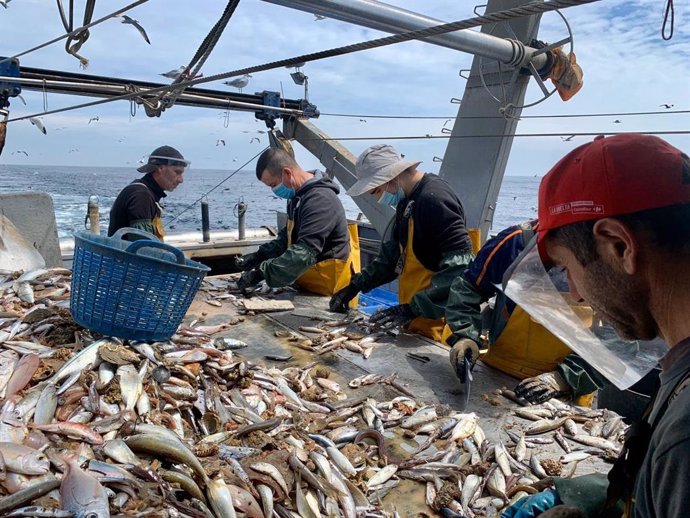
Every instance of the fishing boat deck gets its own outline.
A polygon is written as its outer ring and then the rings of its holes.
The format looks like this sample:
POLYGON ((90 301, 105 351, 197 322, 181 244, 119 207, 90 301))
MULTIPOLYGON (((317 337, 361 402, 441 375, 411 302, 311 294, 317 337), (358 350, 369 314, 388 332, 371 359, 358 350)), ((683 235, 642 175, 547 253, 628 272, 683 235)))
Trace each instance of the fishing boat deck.
MULTIPOLYGON (((308 339, 311 335, 298 329, 303 326, 315 327, 321 321, 342 319, 344 315, 328 312, 328 298, 287 291, 274 298, 292 300, 296 310, 290 311, 244 315, 244 321, 215 335, 237 338, 250 346, 237 352, 247 359, 280 369, 303 366, 314 361, 331 369, 331 379, 339 383, 349 400, 355 403, 368 396, 382 402, 404 394, 388 384, 368 385, 353 389, 348 386, 349 380, 366 374, 397 375, 396 381, 417 400, 430 404, 445 404, 455 411, 475 412, 488 439, 493 442, 511 443, 503 430, 515 428, 518 432, 532 423, 512 414, 510 410, 518 405, 494 392, 501 388, 514 388, 517 380, 480 362, 476 365, 468 404, 464 409, 463 390, 448 361, 448 350, 439 344, 418 335, 402 334, 396 337, 386 337, 369 358, 342 348, 321 355, 296 346, 285 338, 276 337, 276 330, 287 329, 308 339), (275 361, 264 359, 266 355, 293 355, 289 361, 275 361), (429 362, 421 362, 408 356, 409 352, 428 357, 429 362)), ((229 300, 222 301, 222 307, 215 307, 205 302, 207 295, 202 288, 185 317, 186 323, 202 317, 207 325, 216 325, 228 321, 229 316, 240 316, 245 312, 229 300)), ((403 481, 400 485, 384 499, 384 503, 394 503, 403 515, 415 516, 411 512, 428 512, 417 482, 403 481), (408 484, 415 487, 419 500, 410 497, 414 492, 405 492, 408 484), (411 507, 405 510, 401 507, 404 502, 411 507)), ((576 475, 608 471, 610 466, 598 457, 593 456, 578 463, 576 475)), ((414 440, 390 436, 388 443, 391 450, 407 457, 418 444, 414 440)), ((539 458, 559 459, 564 453, 556 443, 538 445, 539 458)), ((224 276, 206 278, 212 282, 224 276)))

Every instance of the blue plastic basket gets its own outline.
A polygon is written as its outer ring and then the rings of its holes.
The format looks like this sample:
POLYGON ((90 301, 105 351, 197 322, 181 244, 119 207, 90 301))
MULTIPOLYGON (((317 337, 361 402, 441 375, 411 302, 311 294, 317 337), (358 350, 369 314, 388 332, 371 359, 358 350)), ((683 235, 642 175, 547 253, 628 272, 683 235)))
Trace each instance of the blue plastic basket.
POLYGON ((185 258, 181 250, 159 241, 151 234, 133 228, 122 228, 111 238, 84 232, 75 233, 75 245, 70 308, 74 321, 83 326, 108 336, 144 341, 155 341, 166 340, 172 336, 181 322, 209 268, 202 264, 185 258), (124 234, 135 235, 146 239, 132 242, 121 239, 124 234))

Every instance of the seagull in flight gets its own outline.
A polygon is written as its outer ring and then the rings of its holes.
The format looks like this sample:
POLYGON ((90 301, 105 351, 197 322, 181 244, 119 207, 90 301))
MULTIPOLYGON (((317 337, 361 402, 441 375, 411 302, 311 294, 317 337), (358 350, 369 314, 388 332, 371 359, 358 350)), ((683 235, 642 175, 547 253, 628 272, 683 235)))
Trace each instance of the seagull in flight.
POLYGON ((315 21, 320 21, 326 19, 327 19, 327 17, 322 15, 316 14, 314 14, 315 18, 315 21))
POLYGON ((666 109, 670 109, 675 105, 671 104, 662 104, 658 106, 663 107, 666 109))
POLYGON ((574 137, 576 135, 569 135, 571 136, 564 137, 560 137, 562 141, 567 142, 571 141, 574 137))
POLYGON ((44 125, 41 119, 36 117, 32 117, 28 119, 30 121, 32 125, 36 126, 36 128, 44 134, 47 134, 47 130, 44 125))
POLYGON ((74 152, 78 152, 79 150, 76 148, 72 148, 74 149, 70 149, 68 153, 70 154, 74 152))
POLYGON ((617 119, 613 121, 613 123, 618 124, 622 123, 621 122, 621 120, 617 119))
POLYGON ((365 119, 360 118, 359 121, 360 122, 366 123, 368 121, 365 119))
POLYGON ((121 19, 121 23, 125 24, 129 24, 135 27, 147 43, 151 45, 151 43, 145 30, 136 19, 134 19, 126 15, 118 16, 121 19))
POLYGON ((243 88, 247 86, 250 80, 248 79, 252 77, 249 73, 242 76, 231 81, 225 81, 224 84, 228 86, 234 87, 238 89, 241 94, 243 88))
POLYGON ((7 8, 7 4, 12 0, 0 0, 0 5, 2 5, 6 10, 7 8))
POLYGON ((226 146, 225 140, 223 139, 220 139, 216 140, 216 147, 222 144, 222 146, 226 146))
POLYGON ((250 140, 250 144, 252 144, 255 140, 260 143, 261 142, 260 138, 256 137, 254 137, 250 140))
POLYGON ((99 117, 100 116, 95 116, 91 118, 90 118, 88 122, 89 125, 92 121, 97 122, 100 120, 99 117))
POLYGON ((12 151, 12 155, 17 154, 23 154, 28 157, 29 155, 26 151, 22 150, 18 150, 13 152, 12 151))

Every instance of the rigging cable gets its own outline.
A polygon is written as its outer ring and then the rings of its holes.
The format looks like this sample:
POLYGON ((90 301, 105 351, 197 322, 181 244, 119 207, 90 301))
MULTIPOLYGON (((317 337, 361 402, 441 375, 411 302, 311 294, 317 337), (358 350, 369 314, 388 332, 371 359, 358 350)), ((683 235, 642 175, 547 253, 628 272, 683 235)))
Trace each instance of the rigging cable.
POLYGON ((683 135, 690 134, 690 130, 671 130, 669 131, 637 131, 615 132, 606 131, 594 132, 543 133, 530 133, 514 134, 510 133, 500 134, 464 135, 430 135, 432 134, 413 136, 378 136, 356 137, 328 137, 308 138, 302 140, 327 141, 355 141, 378 140, 382 141, 389 140, 417 140, 477 138, 527 137, 568 137, 628 134, 663 135, 683 135))
MULTIPOLYGON (((597 2, 601 0, 547 0, 546 2, 517 7, 455 22, 434 26, 419 30, 410 31, 318 52, 285 59, 264 64, 200 78, 191 79, 179 84, 186 87, 262 71, 285 67, 292 67, 296 64, 373 49, 417 39, 422 39, 437 35, 510 20, 522 17, 540 14, 564 8, 597 2)), ((11 119, 7 122, 12 122, 25 119, 102 104, 119 100, 126 100, 139 96, 140 93, 128 93, 119 96, 56 110, 11 119)), ((164 86, 146 90, 147 95, 166 91, 170 86, 164 86)))
MULTIPOLYGON (((678 114, 689 114, 690 110, 664 110, 662 111, 634 112, 612 113, 561 114, 545 115, 521 115, 518 119, 539 119, 562 118, 608 117, 631 116, 678 114)), ((388 119, 411 119, 434 120, 454 120, 456 116, 424 116, 402 115, 375 115, 320 112, 320 116, 342 117, 349 118, 388 119)), ((462 119, 504 119, 503 115, 496 115, 494 116, 463 116, 462 119)))
POLYGON ((136 7, 149 1, 150 0, 136 0, 136 1, 114 12, 85 25, 65 34, 43 43, 27 50, 6 58, 0 59, 0 64, 15 59, 46 47, 63 39, 75 36, 76 35, 83 31, 124 13, 136 7))
POLYGON ((266 147, 255 155, 239 167, 229 175, 213 187, 200 196, 200 197, 185 208, 175 216, 171 220, 167 222, 167 226, 171 224, 179 219, 181 215, 185 213, 192 208, 204 198, 209 194, 215 190, 231 178, 237 173, 254 160, 265 151, 270 147, 266 147))

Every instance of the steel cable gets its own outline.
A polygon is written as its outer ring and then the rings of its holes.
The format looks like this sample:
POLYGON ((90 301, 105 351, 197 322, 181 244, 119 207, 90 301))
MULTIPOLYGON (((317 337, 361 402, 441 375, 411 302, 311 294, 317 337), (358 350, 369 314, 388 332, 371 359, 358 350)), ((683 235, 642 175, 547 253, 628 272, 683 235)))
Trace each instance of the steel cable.
MULTIPOLYGON (((513 19, 547 12, 569 7, 597 2, 602 0, 551 0, 541 3, 518 7, 468 19, 427 28, 403 33, 299 56, 201 78, 191 79, 178 85, 186 87, 277 68, 293 66, 298 63, 323 59, 381 47, 417 39, 421 39, 433 36, 513 19)), ((126 100, 137 97, 141 94, 134 92, 101 100, 65 108, 9 119, 10 122, 102 104, 119 100, 126 100)), ((145 94, 152 94, 166 91, 170 86, 165 86, 147 90, 145 94)), ((138 0, 142 2, 148 0, 138 0)))

